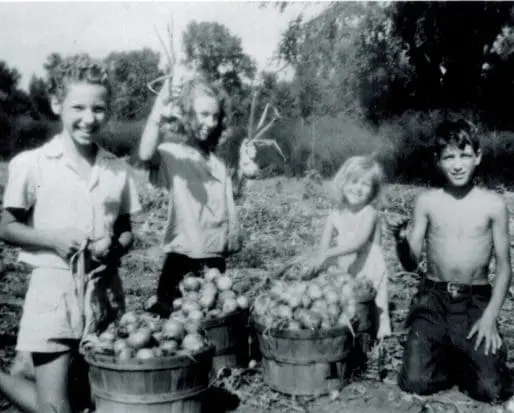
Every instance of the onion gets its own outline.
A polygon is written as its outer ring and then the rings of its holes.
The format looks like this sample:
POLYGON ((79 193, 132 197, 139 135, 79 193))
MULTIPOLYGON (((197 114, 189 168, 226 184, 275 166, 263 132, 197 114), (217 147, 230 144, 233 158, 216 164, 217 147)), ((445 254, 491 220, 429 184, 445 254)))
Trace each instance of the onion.
POLYGON ((163 355, 170 355, 177 351, 178 347, 178 345, 177 341, 173 340, 169 340, 162 342, 159 346, 163 353, 163 355))
POLYGON ((127 339, 127 344, 131 347, 135 349, 140 349, 149 345, 151 341, 152 337, 151 332, 148 328, 142 327, 129 335, 127 339))
POLYGON ((137 323, 138 319, 137 315, 134 312, 130 311, 123 314, 119 321, 119 324, 124 326, 128 324, 133 324, 137 323))
POLYGON ((123 349, 122 349, 117 353, 116 354, 116 360, 119 361, 125 361, 129 360, 134 356, 133 351, 131 348, 127 347, 123 349))
POLYGON ((183 301, 183 299, 181 298, 177 298, 173 300, 172 306, 174 310, 178 310, 181 309, 183 301))
POLYGON ((107 330, 103 332, 98 337, 101 342, 104 342, 113 343, 115 339, 115 334, 111 331, 107 330))
POLYGON ((185 291, 189 291, 194 292, 199 290, 202 284, 202 279, 198 277, 188 276, 189 277, 185 277, 181 282, 181 286, 182 285, 185 291))
POLYGON ((237 304, 239 308, 243 309, 247 309, 249 305, 249 302, 247 297, 243 295, 241 295, 237 297, 237 304))
POLYGON ((116 354, 128 348, 128 345, 125 339, 118 339, 114 341, 113 345, 113 349, 115 353, 116 354))
POLYGON ((222 275, 216 279, 216 284, 219 290, 224 291, 229 290, 231 289, 233 284, 231 278, 226 275, 222 275))
POLYGON ((155 358, 155 356, 153 350, 148 348, 140 348, 136 353, 135 357, 139 360, 149 360, 155 358))
POLYGON ((167 340, 173 339, 178 341, 181 340, 185 332, 184 325, 177 320, 171 319, 167 319, 163 324, 162 329, 162 333, 163 337, 167 340))
POLYGON ((205 280, 211 282, 221 275, 220 271, 216 268, 210 268, 205 272, 204 276, 205 280))
POLYGON ((189 351, 194 352, 195 352, 201 349, 204 345, 204 341, 201 335, 197 333, 191 333, 187 335, 183 338, 182 344, 182 348, 189 351))

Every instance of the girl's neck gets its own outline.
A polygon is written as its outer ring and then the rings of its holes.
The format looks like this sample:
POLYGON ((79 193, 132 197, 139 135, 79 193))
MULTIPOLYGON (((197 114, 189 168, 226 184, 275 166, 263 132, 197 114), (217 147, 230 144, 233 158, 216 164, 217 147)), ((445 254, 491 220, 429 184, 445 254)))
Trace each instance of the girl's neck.
POLYGON ((188 145, 197 150, 205 157, 207 157, 210 155, 211 151, 207 143, 208 142, 201 141, 197 139, 194 137, 190 137, 186 142, 188 145))
POLYGON ((360 212, 365 209, 368 205, 371 205, 368 203, 364 204, 362 204, 354 206, 352 206, 347 204, 341 205, 343 206, 339 209, 343 212, 347 212, 352 214, 356 214, 360 212))

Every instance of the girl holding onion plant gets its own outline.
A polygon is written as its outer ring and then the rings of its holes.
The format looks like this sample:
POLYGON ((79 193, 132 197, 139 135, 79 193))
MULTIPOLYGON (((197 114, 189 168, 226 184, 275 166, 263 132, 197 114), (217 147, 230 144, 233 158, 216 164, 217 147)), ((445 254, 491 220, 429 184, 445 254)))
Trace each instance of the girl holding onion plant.
MULTIPOLYGON (((238 218, 235 206, 233 184, 228 168, 214 152, 220 143, 228 138, 228 127, 230 111, 229 98, 222 89, 198 76, 185 82, 176 93, 170 92, 169 79, 165 82, 156 99, 143 133, 139 148, 139 158, 149 167, 151 184, 169 191, 169 203, 167 223, 165 228, 162 246, 166 256, 159 280, 156 297, 148 306, 148 310, 164 317, 170 316, 172 300, 180 295, 178 285, 185 275, 191 272, 199 274, 206 268, 225 272, 227 256, 241 249, 241 238, 238 218), (176 133, 182 137, 182 142, 171 142, 167 137, 176 133)), ((251 150, 244 153, 252 155, 251 150)))

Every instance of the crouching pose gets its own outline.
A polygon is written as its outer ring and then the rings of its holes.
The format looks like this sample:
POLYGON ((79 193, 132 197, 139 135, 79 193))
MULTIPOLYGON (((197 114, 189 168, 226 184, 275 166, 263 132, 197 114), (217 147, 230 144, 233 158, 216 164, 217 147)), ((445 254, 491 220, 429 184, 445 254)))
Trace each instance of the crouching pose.
POLYGON ((403 358, 403 365, 399 378, 399 385, 404 391, 421 394, 430 394, 456 385, 470 396, 480 401, 497 402, 510 396, 510 377, 506 365, 506 348, 498 331, 497 319, 511 280, 507 208, 500 196, 474 185, 472 181, 475 170, 482 158, 479 143, 471 125, 463 120, 442 122, 436 133, 436 160, 444 179, 443 188, 427 190, 419 196, 415 204, 410 233, 406 231, 407 219, 391 218, 389 223, 395 235, 399 260, 407 271, 417 271, 424 241, 427 257, 427 274, 421 279, 417 293, 413 299, 407 321, 409 332, 403 358), (496 263, 496 275, 493 287, 488 281, 488 267, 493 255, 496 263))

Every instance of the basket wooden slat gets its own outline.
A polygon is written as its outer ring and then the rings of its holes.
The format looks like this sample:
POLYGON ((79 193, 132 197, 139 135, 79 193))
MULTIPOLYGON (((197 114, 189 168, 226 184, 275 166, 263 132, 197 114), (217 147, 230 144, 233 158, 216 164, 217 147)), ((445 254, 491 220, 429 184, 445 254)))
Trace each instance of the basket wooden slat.
POLYGON ((294 331, 268 329, 252 319, 252 324, 255 329, 262 355, 263 377, 266 384, 275 390, 292 395, 316 396, 326 394, 333 390, 339 389, 347 383, 347 359, 353 347, 353 336, 348 328, 336 328, 324 331, 310 331, 306 330, 294 331))
POLYGON ((202 396, 207 389, 214 351, 214 347, 210 346, 190 356, 180 355, 172 357, 165 357, 144 361, 131 360, 124 362, 116 362, 113 357, 98 355, 86 355, 86 360, 89 365, 89 375, 97 413, 202 413, 202 396))

